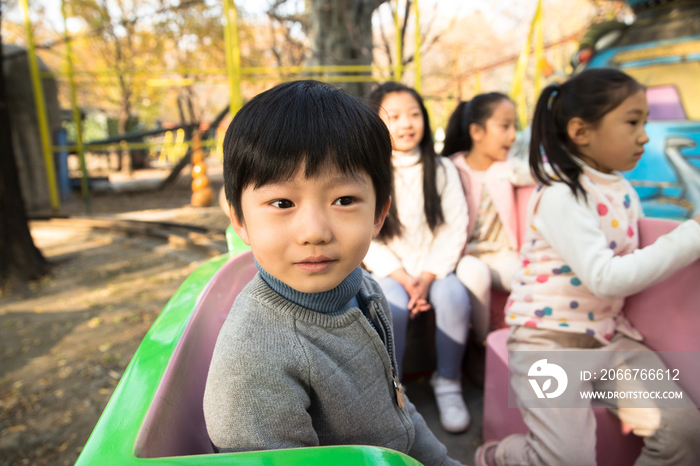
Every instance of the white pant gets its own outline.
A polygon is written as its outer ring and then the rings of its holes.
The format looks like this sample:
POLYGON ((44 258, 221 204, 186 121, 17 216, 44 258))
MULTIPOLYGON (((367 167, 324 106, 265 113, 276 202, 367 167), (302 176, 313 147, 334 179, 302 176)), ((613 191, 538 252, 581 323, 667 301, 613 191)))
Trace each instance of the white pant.
POLYGON ((466 287, 470 293, 472 312, 472 329, 477 342, 482 343, 490 330, 490 313, 491 287, 507 292, 511 292, 511 280, 514 274, 520 267, 521 263, 517 252, 508 249, 491 254, 483 254, 478 257, 466 255, 461 258, 456 268, 456 276, 466 287))

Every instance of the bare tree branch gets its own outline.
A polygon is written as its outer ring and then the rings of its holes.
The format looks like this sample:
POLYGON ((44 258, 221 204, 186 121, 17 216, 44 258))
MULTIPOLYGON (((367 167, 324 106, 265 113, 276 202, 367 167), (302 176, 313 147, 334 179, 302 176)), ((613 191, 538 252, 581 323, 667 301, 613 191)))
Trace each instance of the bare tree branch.
POLYGON ((269 25, 272 44, 271 45, 271 50, 277 62, 277 65, 281 67, 283 64, 282 57, 278 50, 275 27, 274 28, 274 23, 270 20, 269 25))
MULTIPOLYGON (((393 59, 389 42, 383 24, 379 20, 380 32, 380 36, 382 40, 383 49, 386 54, 390 66, 393 66, 393 59)), ((393 13, 393 8, 390 2, 389 3, 390 8, 393 13)))
MULTIPOLYGON (((431 49, 434 45, 438 43, 442 37, 446 35, 453 30, 457 22, 457 18, 453 17, 450 22, 447 28, 439 34, 434 37, 422 51, 423 54, 427 54, 431 49)), ((437 15, 433 14, 428 24, 426 31, 421 38, 421 44, 424 44, 429 36, 430 30, 437 15)), ((437 4, 434 7, 434 14, 437 9, 437 4)))
MULTIPOLYGON (((205 0, 183 0, 180 4, 166 7, 164 7, 148 15, 134 17, 130 19, 121 21, 122 25, 127 24, 132 24, 144 18, 158 16, 170 12, 176 12, 176 11, 200 4, 205 4, 205 0)), ((105 29, 111 27, 111 21, 107 25, 97 28, 92 29, 86 33, 69 36, 67 40, 71 41, 97 36, 103 33, 105 29)), ((43 44, 34 45, 36 49, 50 49, 62 44, 65 43, 66 39, 62 37, 62 38, 43 44)))
POLYGON ((405 7, 403 24, 402 28, 400 32, 401 36, 401 49, 404 50, 405 48, 405 36, 406 34, 408 21, 410 13, 411 0, 407 0, 406 3, 405 7))

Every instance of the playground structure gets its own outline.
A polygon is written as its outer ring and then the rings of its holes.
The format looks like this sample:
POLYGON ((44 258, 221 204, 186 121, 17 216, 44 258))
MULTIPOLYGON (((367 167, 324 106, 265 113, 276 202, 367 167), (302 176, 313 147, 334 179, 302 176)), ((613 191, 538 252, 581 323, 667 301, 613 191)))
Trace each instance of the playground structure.
MULTIPOLYGON (((84 158, 85 151, 111 153, 112 164, 123 168, 129 159, 129 154, 138 151, 150 155, 151 160, 158 160, 161 165, 174 166, 172 174, 166 181, 172 181, 191 160, 193 134, 201 126, 201 147, 205 154, 211 151, 221 154, 222 134, 217 134, 217 128, 224 119, 234 114, 243 102, 241 86, 243 82, 277 83, 285 80, 305 78, 337 83, 401 80, 407 69, 400 58, 405 54, 401 34, 396 34, 392 53, 395 57, 391 66, 374 65, 246 67, 241 65, 241 45, 239 41, 239 16, 234 0, 222 0, 225 14, 222 23, 226 63, 226 69, 181 69, 138 71, 122 70, 118 72, 134 79, 146 80, 148 86, 166 88, 189 85, 200 80, 225 82, 230 94, 228 105, 222 109, 213 121, 184 123, 174 127, 163 127, 145 131, 132 131, 114 136, 85 141, 82 110, 78 102, 79 86, 92 80, 96 83, 117 79, 116 71, 89 72, 75 67, 77 60, 72 45, 85 37, 70 37, 66 23, 71 17, 62 1, 64 36, 63 64, 59 71, 41 72, 36 65, 37 57, 26 0, 19 0, 24 12, 28 51, 35 102, 48 189, 53 210, 58 211, 61 205, 54 159, 60 153, 76 154, 80 162, 82 194, 88 211, 90 207, 90 177, 84 158), (39 85, 41 78, 55 77, 69 89, 75 135, 72 141, 54 142, 47 124, 45 99, 39 85)), ((534 53, 535 91, 542 86, 540 77, 547 65, 543 57, 544 49, 575 40, 576 36, 572 35, 553 44, 543 44, 543 15, 541 1, 537 5, 526 43, 520 54, 482 67, 476 71, 475 91, 479 92, 479 73, 487 69, 518 61, 511 93, 519 106, 519 113, 526 122, 525 93, 522 85, 527 79, 528 57, 534 53)), ((414 85, 419 92, 422 86, 421 71, 422 67, 420 13, 418 0, 411 2, 415 34, 412 43, 415 49, 410 66, 413 72, 414 85)), ((397 31, 405 21, 401 16, 403 2, 396 0, 393 4, 394 24, 397 31)))
MULTIPOLYGON (((76 60, 70 44, 76 39, 68 35, 66 4, 62 1, 65 53, 63 70, 59 72, 40 72, 29 13, 27 0, 20 0, 24 15, 30 72, 46 176, 46 181, 52 209, 57 212, 61 205, 56 171, 55 154, 66 152, 77 154, 80 162, 82 192, 88 211, 90 202, 89 176, 84 157, 85 151, 109 151, 124 154, 134 150, 147 150, 152 156, 160 152, 159 159, 176 165, 166 182, 171 181, 191 160, 194 142, 193 135, 198 134, 198 166, 193 187, 204 188, 206 178, 203 161, 205 150, 220 150, 222 134, 217 134, 218 126, 227 114, 234 115, 243 103, 241 82, 248 80, 279 82, 302 77, 330 82, 373 82, 392 79, 400 80, 405 70, 399 58, 393 67, 372 65, 284 67, 241 67, 241 52, 238 27, 239 19, 235 0, 222 0, 224 13, 223 34, 226 54, 226 69, 201 69, 175 70, 194 78, 203 76, 225 78, 230 92, 229 103, 212 122, 207 122, 208 130, 198 133, 200 123, 185 124, 174 128, 159 128, 148 131, 133 132, 86 143, 83 136, 81 111, 77 101, 77 76, 90 74, 75 70, 74 64, 76 60), (46 101, 41 84, 42 78, 64 77, 70 89, 70 100, 76 133, 75 141, 71 141, 66 144, 55 144, 48 123, 46 101), (161 139, 143 143, 145 138, 156 136, 161 139)), ((170 86, 191 83, 193 79, 149 79, 149 86, 170 86)), ((421 60, 420 53, 416 53, 413 60, 416 78, 415 87, 421 89, 420 74, 421 60)), ((413 9, 417 32, 420 20, 418 2, 414 0, 413 9)), ((402 43, 397 33, 396 50, 397 57, 402 57, 402 43)), ((395 24, 398 28, 400 21, 398 1, 395 11, 395 24)), ((420 34, 416 34, 417 49, 420 50, 420 34)), ((131 72, 142 77, 148 77, 143 72, 131 72)), ((148 75, 160 75, 157 70, 148 75)))

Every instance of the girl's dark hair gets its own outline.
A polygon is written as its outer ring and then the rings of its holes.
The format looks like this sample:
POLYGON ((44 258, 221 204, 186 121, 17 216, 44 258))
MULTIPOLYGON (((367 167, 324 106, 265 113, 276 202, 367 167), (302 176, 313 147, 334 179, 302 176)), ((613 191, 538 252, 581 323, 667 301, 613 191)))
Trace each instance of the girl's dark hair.
POLYGON ((243 106, 233 119, 227 131, 224 142, 224 181, 226 198, 240 220, 244 221, 241 203, 242 191, 251 184, 255 188, 293 178, 302 163, 306 177, 313 177, 332 167, 337 167, 342 173, 351 175, 366 172, 372 180, 376 195, 375 215, 379 216, 393 189, 393 167, 391 161, 392 152, 390 134, 381 118, 366 104, 335 87, 317 81, 308 80, 285 83, 259 94, 243 106))
POLYGON ((492 115, 497 104, 504 100, 511 101, 507 95, 497 92, 477 94, 471 101, 459 103, 448 120, 445 136, 444 145, 442 152, 442 156, 449 156, 458 152, 471 151, 473 143, 470 133, 471 124, 477 124, 480 126, 485 127, 487 121, 492 115))
POLYGON ((580 192, 585 198, 585 192, 579 181, 579 177, 584 169, 573 159, 572 155, 585 159, 568 135, 567 127, 570 120, 577 117, 592 125, 598 124, 606 114, 618 107, 625 99, 645 88, 630 76, 618 70, 609 68, 592 68, 584 71, 562 84, 551 84, 543 90, 538 100, 533 117, 529 156, 529 163, 532 174, 541 183, 549 185, 554 181, 561 181, 568 185, 576 197, 580 192), (545 155, 555 175, 544 170, 544 159, 545 155))
MULTIPOLYGON (((396 82, 387 82, 374 89, 369 96, 369 100, 378 114, 382 103, 388 94, 400 92, 407 92, 417 101, 420 107, 424 123, 424 132, 423 137, 419 144, 420 152, 420 161, 423 166, 423 180, 424 212, 429 227, 433 232, 445 222, 439 193, 437 187, 436 173, 439 162, 434 147, 433 137, 430 128, 430 122, 428 113, 421 96, 412 88, 396 82)), ((382 230, 401 232, 397 212, 394 208, 387 216, 382 230)), ((393 208, 397 204, 396 196, 394 196, 393 208)))

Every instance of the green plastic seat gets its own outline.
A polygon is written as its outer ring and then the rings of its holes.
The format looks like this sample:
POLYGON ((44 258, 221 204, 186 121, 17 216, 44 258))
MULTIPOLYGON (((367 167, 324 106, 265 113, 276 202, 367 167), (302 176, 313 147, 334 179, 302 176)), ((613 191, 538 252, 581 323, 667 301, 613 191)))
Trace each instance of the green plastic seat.
POLYGON ((207 373, 217 336, 235 298, 256 272, 252 256, 247 247, 230 227, 227 236, 231 252, 209 260, 194 271, 177 290, 149 331, 135 354, 77 461, 77 465, 117 465, 121 466, 144 465, 268 465, 272 466, 295 465, 420 465, 407 455, 383 448, 364 446, 334 446, 219 454, 214 454, 205 428, 202 403, 207 373))

